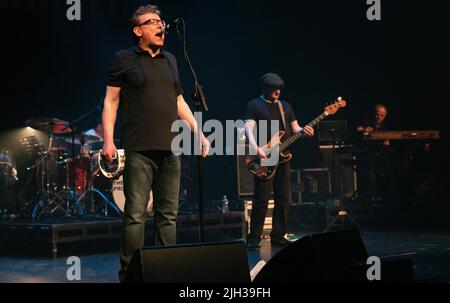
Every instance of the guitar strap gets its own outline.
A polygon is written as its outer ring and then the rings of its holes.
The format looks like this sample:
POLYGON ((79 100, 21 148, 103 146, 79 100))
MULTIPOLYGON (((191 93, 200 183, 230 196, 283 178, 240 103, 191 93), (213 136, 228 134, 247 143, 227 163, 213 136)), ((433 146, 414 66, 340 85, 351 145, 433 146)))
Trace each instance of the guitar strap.
POLYGON ((277 103, 278 105, 282 120, 283 126, 284 126, 284 130, 287 131, 286 123, 285 114, 281 101, 278 101, 277 103))
MULTIPOLYGON (((286 123, 285 114, 281 101, 276 101, 276 102, 278 106, 279 110, 282 120, 283 126, 285 131, 287 131, 286 123)), ((262 96, 259 98, 265 102, 271 102, 266 100, 265 100, 263 96, 262 96)))

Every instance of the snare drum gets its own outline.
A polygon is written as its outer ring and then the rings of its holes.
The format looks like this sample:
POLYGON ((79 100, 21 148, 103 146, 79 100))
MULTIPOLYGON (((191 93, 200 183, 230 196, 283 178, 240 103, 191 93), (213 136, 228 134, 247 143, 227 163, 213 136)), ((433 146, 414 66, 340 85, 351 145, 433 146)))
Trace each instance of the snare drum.
MULTIPOLYGON (((112 196, 113 200, 116 205, 120 210, 123 214, 125 207, 125 197, 123 189, 123 176, 120 176, 120 177, 112 182, 112 196)), ((148 203, 147 212, 149 215, 152 211, 153 207, 153 194, 154 193, 150 192, 150 198, 148 203)))

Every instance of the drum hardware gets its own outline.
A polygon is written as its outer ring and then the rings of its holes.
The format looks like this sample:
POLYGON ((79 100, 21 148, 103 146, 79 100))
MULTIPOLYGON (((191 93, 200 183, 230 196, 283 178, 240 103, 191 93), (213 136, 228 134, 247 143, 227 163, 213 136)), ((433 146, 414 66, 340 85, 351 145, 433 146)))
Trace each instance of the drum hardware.
POLYGON ((58 173, 61 161, 64 157, 61 155, 67 150, 60 146, 54 146, 55 140, 65 135, 73 134, 73 129, 66 127, 68 123, 62 120, 52 118, 46 119, 33 119, 25 121, 25 125, 38 130, 48 133, 48 148, 44 150, 41 143, 40 145, 34 136, 21 139, 21 144, 25 147, 28 152, 34 151, 38 148, 41 150, 37 152, 37 157, 34 165, 27 167, 28 171, 34 170, 40 167, 40 183, 37 201, 32 210, 32 219, 36 220, 43 215, 51 215, 49 216, 63 215, 68 218, 74 214, 83 215, 83 210, 78 203, 71 204, 74 194, 68 183, 69 177, 69 171, 65 172, 65 186, 58 183, 61 177, 58 173), (51 164, 54 170, 49 169, 51 164))
MULTIPOLYGON (((81 205, 81 201, 83 201, 90 193, 91 199, 91 210, 95 209, 94 208, 94 204, 95 200, 93 196, 95 193, 101 197, 104 202, 104 215, 107 216, 108 212, 107 206, 110 205, 116 212, 121 213, 115 207, 112 202, 110 202, 104 194, 94 187, 94 181, 93 166, 94 162, 92 156, 85 154, 83 148, 86 142, 90 142, 92 141, 97 142, 100 138, 83 133, 77 138, 72 131, 72 158, 76 159, 74 145, 77 140, 81 145, 81 151, 82 157, 87 157, 89 160, 89 165, 84 170, 84 177, 82 178, 84 182, 82 191, 76 188, 78 199, 76 199, 75 205, 81 205), (89 176, 89 182, 87 179, 86 174, 90 175, 89 176)), ((103 104, 103 100, 100 100, 99 104, 94 108, 67 124, 62 128, 62 131, 73 129, 84 119, 92 114, 96 113, 101 112, 103 104)), ((74 162, 72 176, 75 178, 80 177, 80 174, 75 171, 76 165, 74 162)), ((80 184, 75 184, 75 188, 77 185, 79 186, 80 184)))
MULTIPOLYGON (((32 211, 32 218, 36 219, 45 213, 52 215, 61 210, 67 218, 73 214, 83 215, 87 214, 83 206, 82 200, 91 193, 96 193, 101 196, 105 203, 111 205, 114 210, 114 205, 99 190, 94 188, 93 181, 92 167, 93 162, 91 156, 76 156, 75 146, 83 144, 87 141, 98 141, 97 137, 84 134, 77 135, 75 131, 77 124, 90 115, 101 111, 102 106, 101 101, 98 106, 73 121, 68 122, 55 118, 50 118, 30 119, 25 121, 25 125, 34 129, 45 132, 49 135, 49 144, 48 149, 39 151, 35 164, 27 169, 29 171, 40 167, 40 185, 39 198, 32 211), (66 143, 71 143, 71 157, 66 159, 62 156, 55 161, 52 160, 61 150, 53 148, 53 144, 56 138, 56 141, 61 140, 63 145, 66 143), (49 162, 57 166, 57 172, 50 173, 49 162), (51 177, 56 177, 58 181, 64 185, 55 184, 50 181, 51 177), (60 172, 61 168, 64 168, 64 177, 60 172)), ((20 142, 29 150, 35 150, 36 146, 35 138, 29 137, 20 142)), ((63 149, 68 152, 68 147, 63 149)))
POLYGON ((53 135, 49 135, 49 146, 47 150, 43 152, 39 153, 40 159, 36 164, 32 166, 27 168, 27 170, 31 170, 35 168, 40 167, 41 183, 38 201, 32 211, 32 219, 35 220, 39 218, 43 214, 48 214, 53 216, 56 211, 59 210, 65 214, 66 216, 70 216, 69 209, 70 209, 68 201, 61 196, 61 192, 56 192, 54 184, 50 184, 51 180, 49 170, 49 160, 52 153, 51 152, 53 141, 53 135), (66 203, 66 208, 63 207, 64 203, 66 203))
POLYGON ((84 156, 89 158, 90 162, 89 163, 89 179, 90 179, 88 183, 89 185, 86 191, 80 195, 78 199, 76 200, 75 204, 81 205, 81 201, 88 197, 90 197, 91 208, 91 212, 94 213, 94 204, 97 202, 94 198, 95 194, 99 196, 103 202, 103 216, 108 217, 109 215, 108 211, 108 207, 114 210, 115 213, 120 216, 121 212, 117 206, 107 198, 105 194, 100 191, 99 189, 95 188, 94 180, 96 176, 98 176, 99 169, 98 168, 94 170, 94 167, 97 162, 98 155, 94 155, 84 156))

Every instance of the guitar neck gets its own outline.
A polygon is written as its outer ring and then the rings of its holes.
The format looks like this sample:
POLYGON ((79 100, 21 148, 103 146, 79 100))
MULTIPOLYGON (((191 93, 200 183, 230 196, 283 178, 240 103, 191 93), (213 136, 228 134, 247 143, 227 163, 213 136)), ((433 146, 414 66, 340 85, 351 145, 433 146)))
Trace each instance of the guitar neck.
MULTIPOLYGON (((297 132, 282 143, 280 145, 280 152, 282 152, 289 148, 290 146, 298 140, 307 136, 302 132, 297 132)), ((327 117, 329 115, 325 112, 324 112, 308 124, 306 125, 313 128, 314 127, 321 121, 327 117)))

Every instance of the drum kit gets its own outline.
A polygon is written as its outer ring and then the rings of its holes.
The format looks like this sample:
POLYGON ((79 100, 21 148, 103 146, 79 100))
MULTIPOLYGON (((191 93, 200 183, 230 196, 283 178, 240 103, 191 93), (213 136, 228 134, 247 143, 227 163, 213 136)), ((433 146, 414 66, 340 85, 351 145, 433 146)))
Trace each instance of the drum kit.
MULTIPOLYGON (((119 216, 123 213, 124 205, 123 182, 119 173, 109 177, 105 172, 105 168, 101 170, 103 158, 100 151, 104 141, 101 137, 85 132, 78 134, 70 127, 68 122, 53 118, 33 119, 26 121, 25 125, 48 135, 48 148, 42 148, 46 145, 39 145, 39 150, 32 166, 27 167, 27 171, 36 171, 39 192, 37 201, 32 204, 31 216, 34 221, 46 217, 52 218, 78 216, 109 216, 109 210, 113 211, 115 215, 119 216)), ((27 138, 26 142, 28 145, 31 138, 27 138)))

